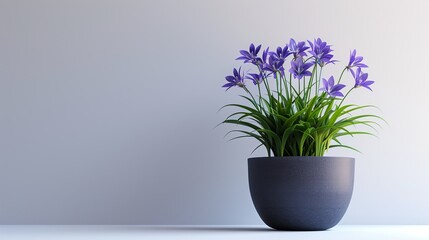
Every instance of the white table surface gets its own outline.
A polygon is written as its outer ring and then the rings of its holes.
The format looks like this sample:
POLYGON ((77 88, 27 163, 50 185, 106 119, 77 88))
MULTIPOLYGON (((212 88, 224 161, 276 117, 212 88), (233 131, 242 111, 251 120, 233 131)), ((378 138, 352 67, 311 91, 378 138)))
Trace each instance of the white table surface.
POLYGON ((100 239, 107 240, 113 239, 128 240, 167 240, 171 239, 178 240, 197 240, 214 239, 227 240, 231 239, 262 240, 278 239, 287 240, 304 239, 315 240, 322 240, 326 239, 333 240, 339 239, 346 240, 429 240, 429 225, 340 225, 326 231, 304 232, 276 231, 264 226, 141 226, 137 225, 129 226, 59 226, 4 225, 0 227, 0 239, 3 240, 69 240, 81 239, 96 240, 100 239))

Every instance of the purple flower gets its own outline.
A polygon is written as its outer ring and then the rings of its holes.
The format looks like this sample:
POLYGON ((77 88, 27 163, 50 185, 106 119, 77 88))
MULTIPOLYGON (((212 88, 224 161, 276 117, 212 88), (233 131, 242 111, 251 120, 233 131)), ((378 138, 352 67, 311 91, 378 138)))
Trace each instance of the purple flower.
POLYGON ((265 63, 263 66, 263 70, 270 72, 270 74, 274 74, 274 75, 278 72, 282 75, 284 75, 284 68, 283 66, 284 60, 279 60, 275 57, 271 55, 268 59, 268 63, 265 63))
POLYGON ((263 81, 263 77, 261 73, 259 74, 251 73, 245 78, 253 81, 254 85, 258 85, 259 84, 263 81))
POLYGON ((355 67, 361 68, 365 68, 369 67, 365 64, 361 63, 363 59, 364 58, 360 56, 356 56, 356 50, 352 50, 354 51, 350 53, 350 57, 348 65, 346 67, 347 69, 352 71, 353 72, 352 68, 355 67))
POLYGON ((312 50, 308 52, 313 55, 315 59, 315 62, 319 64, 321 66, 323 66, 327 64, 337 62, 334 60, 330 60, 333 58, 333 54, 329 54, 334 50, 330 49, 331 45, 327 45, 327 43, 322 41, 319 37, 316 41, 316 38, 313 43, 309 41, 308 42, 312 50))
POLYGON ((234 67, 233 71, 233 75, 227 76, 224 78, 229 82, 222 86, 228 88, 225 90, 227 90, 234 86, 243 87, 245 86, 244 81, 244 77, 245 76, 241 75, 241 66, 238 71, 234 67))
POLYGON ((375 81, 368 80, 368 74, 362 72, 360 67, 358 68, 357 69, 355 74, 352 70, 351 72, 355 80, 355 84, 354 88, 361 87, 361 86, 366 88, 372 91, 372 90, 369 86, 373 84, 374 82, 375 81))
MULTIPOLYGON (((262 58, 262 64, 260 65, 264 65, 263 64, 267 62, 267 58, 269 54, 269 47, 267 47, 267 49, 263 51, 262 58)), ((262 67, 264 66, 260 66, 262 67)))
POLYGON ((272 52, 271 51, 270 56, 274 57, 277 61, 284 61, 288 56, 292 54, 289 50, 288 47, 288 45, 287 44, 284 48, 278 47, 276 50, 276 52, 272 52))
POLYGON ((252 43, 249 48, 249 51, 243 50, 240 51, 241 56, 236 59, 237 60, 244 60, 244 63, 246 63, 250 62, 254 64, 257 64, 262 61, 261 59, 257 57, 258 52, 259 53, 261 46, 262 45, 260 45, 255 48, 254 44, 252 43))
POLYGON ((345 85, 344 84, 340 84, 334 85, 335 83, 333 76, 331 76, 327 81, 324 77, 322 80, 323 84, 323 87, 319 90, 326 92, 329 96, 334 97, 344 97, 344 95, 339 91, 345 87, 345 85))
POLYGON ((304 41, 296 43, 294 39, 291 38, 289 44, 289 49, 292 54, 293 54, 294 58, 303 57, 308 55, 304 52, 310 47, 305 46, 305 42, 304 41))
POLYGON ((291 67, 289 71, 289 72, 293 74, 294 78, 298 78, 298 80, 305 76, 311 76, 312 74, 308 69, 314 64, 312 63, 304 63, 302 58, 300 57, 298 57, 298 58, 291 62, 291 67))

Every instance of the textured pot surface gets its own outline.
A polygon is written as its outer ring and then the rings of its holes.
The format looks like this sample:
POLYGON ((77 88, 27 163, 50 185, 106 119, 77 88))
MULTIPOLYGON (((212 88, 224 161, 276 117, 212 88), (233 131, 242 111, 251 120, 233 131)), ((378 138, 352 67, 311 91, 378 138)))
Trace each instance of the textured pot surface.
POLYGON ((270 227, 280 230, 326 230, 336 225, 344 215, 351 199, 354 182, 354 159, 345 157, 324 157, 304 156, 302 157, 270 157, 248 158, 248 164, 250 193, 255 207, 262 220, 270 227))

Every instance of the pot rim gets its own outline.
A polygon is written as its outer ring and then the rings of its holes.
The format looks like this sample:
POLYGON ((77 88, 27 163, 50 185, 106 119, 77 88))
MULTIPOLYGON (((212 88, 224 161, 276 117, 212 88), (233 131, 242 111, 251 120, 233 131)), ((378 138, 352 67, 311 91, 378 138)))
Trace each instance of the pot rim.
POLYGON ((259 160, 265 160, 269 159, 274 160, 298 160, 302 161, 311 160, 330 160, 328 159, 334 160, 341 159, 354 160, 356 159, 352 157, 334 156, 286 156, 282 157, 251 157, 247 159, 252 161, 259 160))

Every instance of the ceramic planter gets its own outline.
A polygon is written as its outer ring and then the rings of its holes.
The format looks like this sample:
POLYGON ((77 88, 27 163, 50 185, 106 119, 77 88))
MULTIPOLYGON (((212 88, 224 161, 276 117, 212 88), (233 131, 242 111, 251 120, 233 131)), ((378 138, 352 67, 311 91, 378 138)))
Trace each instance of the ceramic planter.
POLYGON ((257 211, 262 220, 270 227, 280 230, 325 230, 334 226, 341 220, 347 209, 352 195, 354 180, 354 159, 346 157, 324 157, 305 156, 301 157, 268 157, 248 158, 249 183, 252 200, 257 211))

